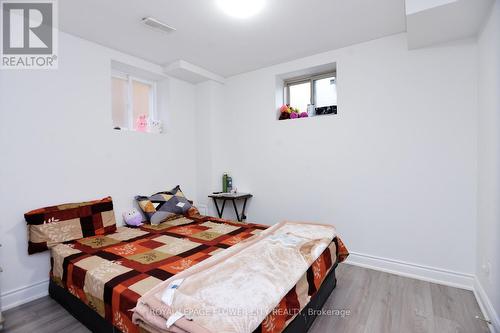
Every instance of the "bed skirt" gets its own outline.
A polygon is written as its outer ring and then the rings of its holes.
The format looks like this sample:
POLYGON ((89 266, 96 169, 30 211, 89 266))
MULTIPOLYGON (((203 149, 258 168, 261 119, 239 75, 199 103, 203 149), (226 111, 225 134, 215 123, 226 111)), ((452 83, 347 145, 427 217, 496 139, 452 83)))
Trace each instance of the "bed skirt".
MULTIPOLYGON (((66 290, 50 280, 49 285, 49 295, 84 325, 93 332, 106 333, 120 333, 122 332, 85 304, 66 290)), ((283 333, 307 332, 312 325, 316 317, 316 311, 310 310, 320 310, 336 286, 336 277, 335 272, 337 265, 336 263, 325 278, 320 288, 303 310, 297 316, 285 329, 283 333)))

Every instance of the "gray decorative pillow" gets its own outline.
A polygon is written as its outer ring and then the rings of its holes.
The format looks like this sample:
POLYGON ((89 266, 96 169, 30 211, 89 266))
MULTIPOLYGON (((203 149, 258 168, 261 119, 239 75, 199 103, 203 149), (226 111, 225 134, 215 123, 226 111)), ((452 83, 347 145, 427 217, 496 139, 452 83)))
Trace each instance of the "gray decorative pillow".
POLYGON ((180 215, 185 215, 192 206, 188 199, 184 195, 179 186, 174 187, 171 191, 159 192, 148 197, 144 196, 136 196, 135 198, 150 223, 156 225, 164 221, 180 215))

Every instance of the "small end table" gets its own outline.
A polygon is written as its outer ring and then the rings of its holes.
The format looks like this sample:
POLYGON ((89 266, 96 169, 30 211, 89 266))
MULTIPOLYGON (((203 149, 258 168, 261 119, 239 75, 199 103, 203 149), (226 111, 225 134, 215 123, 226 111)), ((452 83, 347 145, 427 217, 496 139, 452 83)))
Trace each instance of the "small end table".
POLYGON ((245 211, 247 202, 249 198, 253 197, 253 195, 249 193, 214 193, 208 196, 208 197, 212 198, 216 207, 219 218, 222 218, 226 202, 227 200, 232 201, 235 213, 237 218, 239 222, 241 222, 246 219, 245 211), (237 200, 244 200, 241 215, 239 214, 236 203, 237 200), (222 206, 220 210, 219 208, 217 200, 222 200, 222 206))

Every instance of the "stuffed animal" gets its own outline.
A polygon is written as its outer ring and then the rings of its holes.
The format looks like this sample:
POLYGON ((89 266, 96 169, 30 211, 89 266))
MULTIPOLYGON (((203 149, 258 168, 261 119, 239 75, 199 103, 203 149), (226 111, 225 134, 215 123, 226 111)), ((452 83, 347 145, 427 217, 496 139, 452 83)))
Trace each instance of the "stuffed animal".
POLYGON ((130 211, 123 213, 123 218, 125 223, 129 226, 134 227, 138 227, 142 225, 143 225, 142 220, 142 215, 135 209, 131 209, 130 211))
POLYGON ((151 133, 157 134, 161 134, 163 130, 162 123, 162 121, 160 120, 150 120, 149 125, 149 129, 147 130, 151 133))
POLYGON ((286 104, 284 105, 280 108, 280 112, 282 113, 287 112, 285 113, 290 113, 290 109, 288 105, 286 104))
POLYGON ((288 104, 284 104, 286 105, 281 106, 279 112, 280 110, 280 113, 279 120, 292 119, 308 117, 308 116, 307 112, 302 112, 297 108, 292 107, 288 104))
POLYGON ((136 120, 135 130, 139 132, 146 132, 148 123, 147 118, 145 114, 140 114, 136 120))
POLYGON ((295 109, 288 104, 284 104, 280 109, 280 115, 279 119, 281 120, 293 118, 297 118, 291 115, 294 113, 297 113, 298 111, 299 110, 295 109))
POLYGON ((287 112, 281 112, 280 115, 279 120, 291 119, 290 118, 290 114, 287 112))

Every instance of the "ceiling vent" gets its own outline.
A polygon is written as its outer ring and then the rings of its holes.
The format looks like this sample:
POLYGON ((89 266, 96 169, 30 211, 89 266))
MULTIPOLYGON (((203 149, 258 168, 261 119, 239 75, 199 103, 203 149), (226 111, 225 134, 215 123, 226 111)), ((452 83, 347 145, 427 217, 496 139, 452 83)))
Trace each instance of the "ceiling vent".
POLYGON ((168 33, 175 31, 176 29, 154 18, 150 17, 146 17, 142 19, 142 22, 149 27, 163 32, 168 33))

